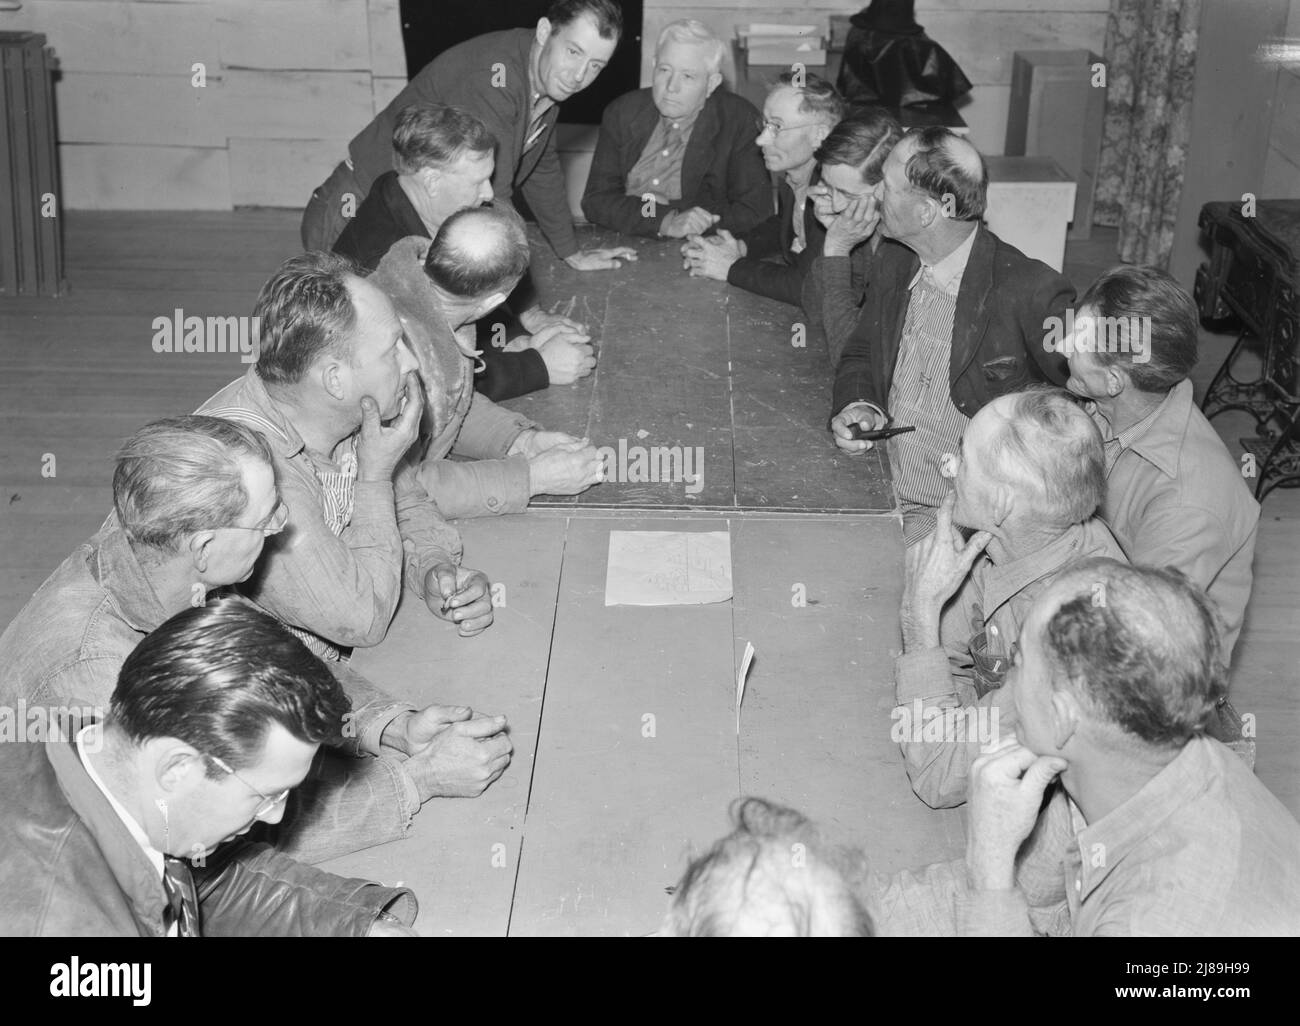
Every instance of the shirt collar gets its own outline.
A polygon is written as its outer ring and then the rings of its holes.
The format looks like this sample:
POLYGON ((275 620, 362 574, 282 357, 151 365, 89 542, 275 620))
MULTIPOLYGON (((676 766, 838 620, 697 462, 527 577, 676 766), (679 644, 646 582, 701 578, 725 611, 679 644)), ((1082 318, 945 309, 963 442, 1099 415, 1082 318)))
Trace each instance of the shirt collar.
POLYGON ((1179 459, 1193 403, 1193 386, 1190 379, 1185 379, 1173 387, 1151 414, 1116 435, 1112 435, 1106 420, 1094 411, 1094 416, 1099 422, 1105 438, 1117 440, 1122 450, 1130 449, 1171 478, 1177 477, 1179 459))
POLYGON ((686 132, 691 130, 702 112, 703 105, 688 115, 672 118, 659 114, 660 120, 665 129, 680 132, 686 132))
POLYGON ((97 787, 157 872, 160 879, 164 873, 164 854, 153 847, 144 829, 110 791, 87 757, 85 744, 88 736, 92 731, 102 734, 102 724, 89 724, 77 733, 75 741, 78 755, 85 770, 90 779, 97 787))
POLYGON ((122 618, 136 631, 148 633, 160 626, 170 615, 163 607, 131 547, 129 539, 113 513, 106 521, 97 537, 97 545, 93 552, 92 574, 122 618))
POLYGON ((224 389, 202 406, 198 412, 211 416, 224 416, 246 425, 255 424, 258 429, 267 428, 260 432, 277 455, 289 459, 305 449, 305 443, 296 429, 275 404, 253 366, 248 369, 243 378, 224 389))
POLYGON ((1138 792, 1094 823, 1085 825, 1080 811, 1071 802, 1071 811, 1076 825, 1082 825, 1076 836, 1081 865, 1082 884, 1079 897, 1081 902, 1140 844, 1158 831, 1167 820, 1190 802, 1205 786, 1214 773, 1209 747, 1213 742, 1197 736, 1187 743, 1177 757, 1145 784, 1138 792))
POLYGON ((986 622, 1006 602, 1042 579, 1057 574, 1062 568, 1078 559, 1083 554, 1097 547, 1097 541, 1094 536, 1096 530, 1105 526, 1093 518, 1086 522, 1072 525, 1057 538, 1041 549, 1004 564, 996 564, 985 556, 980 577, 980 590, 983 601, 982 611, 986 622))
POLYGON ((927 266, 923 261, 908 286, 909 292, 928 270, 931 278, 940 289, 953 294, 958 290, 972 251, 975 237, 979 230, 977 226, 959 246, 946 256, 934 264, 927 266))

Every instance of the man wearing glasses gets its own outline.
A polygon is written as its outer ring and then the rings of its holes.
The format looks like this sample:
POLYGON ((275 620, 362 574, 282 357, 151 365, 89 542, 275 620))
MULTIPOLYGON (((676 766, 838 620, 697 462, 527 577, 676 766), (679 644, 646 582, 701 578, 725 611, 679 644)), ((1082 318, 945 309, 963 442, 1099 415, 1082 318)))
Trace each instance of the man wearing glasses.
POLYGON ((809 201, 816 167, 815 152, 844 114, 843 100, 830 84, 815 74, 789 72, 782 74, 764 102, 761 131, 756 140, 768 171, 781 174, 777 213, 738 238, 724 229, 713 236, 691 235, 682 248, 685 269, 693 276, 712 278, 793 305, 800 305, 804 280, 814 259, 820 254, 825 233, 809 201))
MULTIPOLYGON (((277 491, 270 450, 259 434, 232 421, 202 415, 155 421, 132 436, 118 455, 113 485, 115 509, 98 533, 59 565, 0 637, 0 703, 24 711, 26 721, 40 723, 45 734, 57 721, 101 719, 124 661, 145 636, 182 609, 203 604, 210 593, 251 579, 267 538, 284 530, 290 512, 277 491)), ((479 794, 504 768, 509 759, 468 735, 496 718, 469 719, 469 709, 433 706, 419 712, 385 694, 341 662, 329 664, 353 702, 348 730, 329 740, 329 751, 294 798, 284 824, 274 832, 278 847, 308 861, 320 861, 404 836, 415 812, 432 791, 414 780, 438 773, 454 793, 479 794), (445 725, 415 758, 404 760, 411 731, 436 720, 445 725)))
POLYGON ((350 704, 340 685, 319 660, 273 619, 242 600, 226 599, 208 606, 190 607, 165 622, 133 651, 122 666, 105 720, 68 733, 0 748, 0 881, 0 934, 15 936, 407 936, 417 908, 412 892, 314 870, 267 846, 242 839, 258 822, 278 823, 290 792, 308 776, 321 743, 338 733, 350 704))

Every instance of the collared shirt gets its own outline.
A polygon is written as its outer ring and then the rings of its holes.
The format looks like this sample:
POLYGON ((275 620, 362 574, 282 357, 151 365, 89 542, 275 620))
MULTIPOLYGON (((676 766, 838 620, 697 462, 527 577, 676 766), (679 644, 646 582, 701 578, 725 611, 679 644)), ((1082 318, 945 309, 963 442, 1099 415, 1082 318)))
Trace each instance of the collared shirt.
POLYGON ((1300 929, 1300 823, 1230 749, 1209 738, 1197 737, 1127 801, 1090 824, 1059 786, 1042 813, 1033 839, 1019 855, 1015 890, 969 893, 958 909, 959 931, 965 935, 1024 935, 1037 932, 1082 936, 1172 936, 1297 935, 1300 929))
POLYGON ((443 518, 416 479, 414 467, 405 460, 390 482, 353 481, 350 511, 340 481, 346 476, 345 457, 353 451, 353 436, 343 440, 331 454, 313 453, 270 397, 253 367, 248 372, 208 400, 197 412, 242 422, 263 434, 272 450, 278 483, 289 514, 286 531, 266 543, 256 576, 240 589, 287 624, 316 636, 318 653, 337 658, 339 648, 380 643, 398 606, 404 564, 409 588, 422 597, 425 574, 437 563, 460 563, 460 535, 443 518))
POLYGON ((1252 565, 1260 508, 1243 476, 1242 467, 1234 461, 1215 430, 1194 402, 1192 382, 1185 379, 1172 389, 1152 414, 1114 437, 1108 421, 1092 406, 1090 411, 1107 444, 1107 493, 1100 511, 1133 563, 1176 567, 1206 591, 1216 603, 1224 621, 1225 659, 1238 639, 1253 581, 1252 565))
POLYGON ((887 442, 896 495, 902 512, 905 544, 912 545, 934 531, 935 511, 949 490, 938 466, 944 454, 955 452, 969 419, 952 403, 950 383, 951 348, 957 296, 976 234, 973 230, 963 243, 933 266, 921 265, 909 286, 910 296, 889 398, 889 407, 895 424, 915 426, 915 431, 898 435, 887 442))
MULTIPOLYGON (((999 735, 1014 729, 1014 710, 1007 688, 997 688, 976 701, 971 640, 982 631, 987 632, 988 653, 1011 660, 1025 621, 1041 593, 1065 570, 1087 558, 1106 557, 1124 561, 1124 553, 1104 523, 1096 517, 1072 526, 1043 548, 1005 564, 995 564, 987 552, 978 557, 970 576, 952 600, 942 622, 941 647, 903 653, 895 661, 896 700, 899 707, 911 710, 918 700, 924 709, 956 709, 977 705, 996 712, 999 735)), ((934 808, 955 806, 965 801, 970 765, 992 736, 968 737, 967 724, 981 725, 978 719, 957 717, 952 732, 943 740, 927 740, 905 733, 900 744, 914 792, 934 808)), ((994 727, 991 712, 986 715, 985 726, 994 727)))
POLYGON ((810 167, 798 175, 787 173, 786 180, 794 195, 794 203, 792 213, 792 221, 794 236, 790 248, 792 254, 802 253, 807 247, 806 228, 804 217, 804 212, 811 186, 812 175, 814 168, 810 167))
POLYGON ((682 165, 689 140, 702 108, 687 116, 671 119, 661 115, 638 160, 629 171, 627 181, 627 195, 637 197, 651 195, 661 205, 682 197, 682 165))
MULTIPOLYGON (((102 727, 96 723, 82 728, 77 734, 75 740, 77 754, 89 778, 99 790, 154 868, 161 886, 164 873, 164 855, 153 846, 143 828, 110 791, 87 756, 85 740, 91 732, 102 732, 102 727)), ((173 920, 167 930, 167 937, 178 937, 179 921, 173 920)))

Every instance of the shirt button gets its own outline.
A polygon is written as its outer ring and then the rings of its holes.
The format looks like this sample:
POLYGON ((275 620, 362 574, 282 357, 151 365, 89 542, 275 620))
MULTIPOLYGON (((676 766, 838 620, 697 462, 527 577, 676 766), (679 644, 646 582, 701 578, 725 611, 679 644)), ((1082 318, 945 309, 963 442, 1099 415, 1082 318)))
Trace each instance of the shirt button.
POLYGON ((487 501, 487 505, 491 508, 495 509, 499 504, 498 499, 494 497, 490 497, 487 501))
POLYGON ((1076 891, 1081 891, 1082 884, 1081 883, 1081 879, 1076 879, 1075 883, 1075 887, 1076 891))
POLYGON ((652 184, 657 186, 659 184, 659 180, 659 178, 652 179, 652 184))
POLYGON ((668 149, 664 149, 661 154, 661 155, 665 157, 669 155, 669 151, 668 149))

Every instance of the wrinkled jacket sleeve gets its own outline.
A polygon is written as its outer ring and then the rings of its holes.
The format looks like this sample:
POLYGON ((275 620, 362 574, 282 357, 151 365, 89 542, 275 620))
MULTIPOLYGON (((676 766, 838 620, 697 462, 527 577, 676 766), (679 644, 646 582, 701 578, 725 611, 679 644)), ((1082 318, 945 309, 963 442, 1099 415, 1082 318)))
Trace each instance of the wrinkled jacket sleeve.
POLYGON ((738 233, 745 232, 764 222, 771 212, 772 202, 771 178, 756 142, 758 132, 754 120, 758 117, 755 110, 753 118, 743 120, 738 127, 728 126, 730 133, 730 153, 727 165, 727 203, 723 210, 711 211, 720 215, 719 228, 738 233))
POLYGON ((632 104, 626 100, 616 100, 607 106, 603 114, 597 144, 582 201, 583 212, 592 223, 627 234, 653 238, 657 235, 665 215, 679 204, 653 204, 654 214, 649 217, 643 216, 643 200, 626 194, 628 167, 623 166, 620 155, 629 143, 632 104))
POLYGON ((416 466, 410 459, 403 459, 395 474, 393 487, 397 518, 406 557, 406 578, 408 586, 417 596, 424 597, 424 580, 429 570, 437 564, 448 562, 459 566, 462 554, 460 534, 444 517, 418 479, 416 466))
MULTIPOLYGON (((518 351, 507 351, 492 344, 490 333, 485 340, 480 333, 479 346, 482 351, 482 369, 475 375, 475 387, 478 392, 495 401, 501 401, 521 396, 549 387, 549 374, 543 356, 538 350, 530 348, 518 351)), ((479 321, 480 329, 486 321, 479 321)))
POLYGON ((419 907, 410 889, 385 887, 362 879, 342 877, 299 863, 264 844, 245 844, 203 869, 195 869, 203 936, 270 936, 287 937, 336 936, 365 937, 381 911, 388 911, 408 926, 413 923, 419 907))
POLYGON ((990 692, 976 702, 973 685, 953 674, 949 654, 937 647, 901 654, 895 661, 896 700, 903 714, 900 744, 906 769, 915 794, 931 808, 955 807, 966 801, 970 765, 981 752, 980 723, 995 722, 1000 736, 1014 730, 1015 717, 1009 689, 1001 688, 990 692), (926 722, 942 722, 944 740, 924 740, 926 722), (919 723, 915 714, 917 700, 923 713, 919 723), (980 714, 980 708, 991 710, 986 717, 980 714))
POLYGON ((852 257, 836 257, 818 256, 812 262, 803 284, 802 304, 813 325, 821 329, 825 336, 829 361, 833 368, 837 366, 847 340, 852 333, 859 314, 862 298, 862 279, 865 275, 867 261, 857 255, 867 247, 865 243, 853 251, 852 257))
POLYGON ((409 703, 396 699, 352 668, 346 660, 324 661, 350 700, 352 707, 345 723, 341 725, 340 737, 329 742, 330 746, 354 756, 380 754, 380 740, 384 729, 399 713, 416 708, 409 703))

